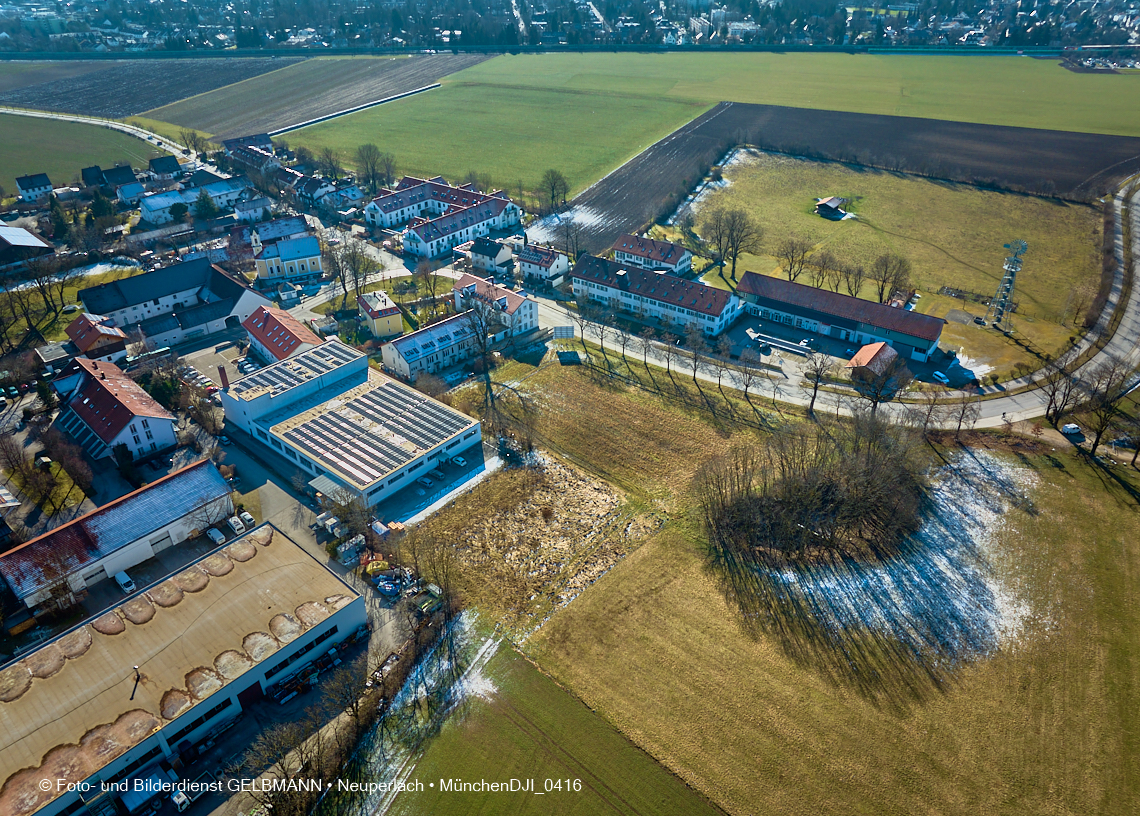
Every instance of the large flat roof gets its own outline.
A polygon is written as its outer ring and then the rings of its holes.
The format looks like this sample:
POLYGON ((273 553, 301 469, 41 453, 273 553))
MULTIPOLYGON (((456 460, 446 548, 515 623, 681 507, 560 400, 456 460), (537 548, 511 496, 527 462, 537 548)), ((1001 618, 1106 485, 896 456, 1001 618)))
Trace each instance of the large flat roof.
POLYGON ((366 382, 315 406, 270 425, 270 432, 285 443, 326 467, 355 488, 365 489, 416 458, 476 425, 476 420, 370 368, 366 382))
POLYGON ((278 395, 342 366, 346 365, 364 356, 361 352, 347 346, 338 340, 331 339, 318 346, 286 360, 276 363, 238 380, 229 387, 228 392, 233 397, 245 400, 252 400, 266 393, 278 395))
POLYGON ((0 670, 0 812, 8 816, 28 816, 55 797, 54 779, 80 781, 99 770, 197 703, 267 659, 283 647, 360 596, 275 527, 263 525, 117 607, 77 627, 0 670), (44 793, 38 785, 45 778, 53 781, 52 791, 44 793), (136 686, 133 666, 138 664, 143 681, 136 686))

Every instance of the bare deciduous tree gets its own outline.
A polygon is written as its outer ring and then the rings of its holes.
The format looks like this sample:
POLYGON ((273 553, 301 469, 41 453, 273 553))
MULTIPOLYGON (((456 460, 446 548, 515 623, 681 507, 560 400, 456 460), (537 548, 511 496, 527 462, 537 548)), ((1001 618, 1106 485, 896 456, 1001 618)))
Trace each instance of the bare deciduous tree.
POLYGON ((801 386, 806 393, 810 393, 810 400, 808 408, 808 414, 814 417, 814 408, 820 388, 826 381, 834 375, 834 360, 827 355, 817 352, 809 352, 804 364, 801 386))
POLYGON ((856 298, 859 294, 866 276, 865 268, 861 265, 857 264, 849 264, 842 267, 842 277, 844 286, 848 295, 856 298))
POLYGON ((356 149, 355 160, 358 179, 366 185, 371 192, 375 193, 382 182, 383 177, 381 165, 382 153, 375 144, 368 143, 360 146, 356 149))
POLYGON ((866 367, 855 369, 851 376, 855 388, 859 395, 868 402, 872 414, 876 413, 880 404, 892 400, 913 381, 913 375, 901 357, 896 357, 879 374, 866 367))
POLYGON ((979 396, 963 394, 960 400, 951 404, 949 411, 950 419, 955 422, 955 439, 959 440, 963 428, 971 429, 981 416, 981 401, 979 396))
POLYGON ((731 277, 734 282, 737 278, 736 270, 739 258, 744 254, 754 254, 759 252, 762 245, 763 229, 747 212, 741 209, 731 209, 725 215, 727 239, 726 252, 726 259, 731 263, 731 277))
POLYGON ((789 280, 794 283, 805 270, 808 255, 812 245, 808 240, 792 236, 782 242, 777 249, 776 256, 789 280))
POLYGON ((1081 379, 1081 391, 1084 398, 1082 406, 1086 424, 1093 435, 1090 453, 1095 455, 1104 435, 1117 422, 1120 405, 1128 393, 1132 369, 1126 361, 1115 357, 1106 360, 1098 365, 1081 379))
POLYGON ((564 202, 570 190, 570 186, 566 178, 559 170, 549 169, 544 172, 540 184, 540 186, 548 202, 550 211, 554 211, 560 203, 564 202))
POLYGON ((891 252, 879 256, 872 265, 869 277, 875 283, 877 296, 880 303, 886 303, 893 292, 897 290, 904 291, 909 288, 910 274, 910 261, 904 257, 891 252))

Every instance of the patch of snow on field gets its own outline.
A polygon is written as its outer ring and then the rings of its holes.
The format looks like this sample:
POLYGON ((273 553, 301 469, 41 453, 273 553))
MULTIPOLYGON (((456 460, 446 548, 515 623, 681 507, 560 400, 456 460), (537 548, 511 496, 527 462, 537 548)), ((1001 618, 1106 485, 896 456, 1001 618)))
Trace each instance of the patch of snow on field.
POLYGON ((600 227, 605 227, 611 218, 604 213, 590 207, 582 206, 577 206, 563 212, 551 214, 537 221, 525 230, 529 240, 541 243, 551 243, 560 239, 559 231, 562 224, 566 219, 575 223, 584 230, 589 230, 600 227))
POLYGON ((959 351, 956 357, 956 361, 951 367, 960 367, 967 372, 972 375, 974 379, 979 379, 992 371, 994 367, 973 359, 959 351))
POLYGON ((755 163, 760 152, 746 148, 733 148, 721 162, 722 176, 718 181, 707 177, 693 190, 666 221, 667 225, 673 226, 689 212, 695 216, 702 203, 713 193, 731 186, 731 180, 725 177, 722 172, 755 163))
POLYGON ((993 565, 1002 559, 998 539, 1010 507, 1033 510, 1026 491, 1036 483, 1031 471, 1013 467, 988 453, 972 452, 960 455, 935 475, 925 521, 897 558, 869 565, 851 560, 833 567, 794 568, 768 574, 768 579, 784 586, 782 594, 792 607, 811 610, 815 622, 839 645, 861 632, 896 643, 906 651, 951 664, 1015 647, 1033 611, 1006 577, 998 574, 993 565))

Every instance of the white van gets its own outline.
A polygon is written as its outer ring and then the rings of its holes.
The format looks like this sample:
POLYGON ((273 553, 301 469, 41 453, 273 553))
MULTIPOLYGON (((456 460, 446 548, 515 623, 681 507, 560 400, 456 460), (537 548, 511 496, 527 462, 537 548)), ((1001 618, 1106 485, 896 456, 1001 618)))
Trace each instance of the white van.
POLYGON ((129 594, 136 592, 136 586, 132 579, 124 572, 120 571, 114 575, 114 578, 119 587, 124 593, 129 594))

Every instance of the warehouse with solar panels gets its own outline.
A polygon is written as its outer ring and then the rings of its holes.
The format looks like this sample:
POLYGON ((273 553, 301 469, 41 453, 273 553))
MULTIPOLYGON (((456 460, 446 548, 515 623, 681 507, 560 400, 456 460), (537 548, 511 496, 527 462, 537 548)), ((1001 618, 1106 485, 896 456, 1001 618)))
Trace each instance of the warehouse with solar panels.
POLYGON ((236 381, 221 393, 225 419, 302 470, 316 491, 348 490, 372 506, 413 483, 417 477, 481 441, 481 423, 369 367, 367 356, 335 339, 236 381))

